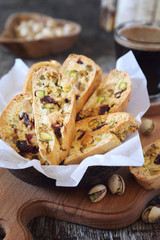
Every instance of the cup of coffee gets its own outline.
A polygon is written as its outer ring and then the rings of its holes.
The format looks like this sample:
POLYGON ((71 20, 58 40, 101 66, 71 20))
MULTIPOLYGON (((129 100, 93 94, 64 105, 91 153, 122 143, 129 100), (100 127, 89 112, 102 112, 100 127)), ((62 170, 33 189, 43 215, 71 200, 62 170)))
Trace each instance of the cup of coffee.
POLYGON ((117 59, 124 54, 130 50, 132 50, 147 80, 147 86, 150 99, 152 99, 160 97, 160 24, 141 21, 129 21, 131 22, 126 22, 119 25, 115 28, 114 35, 116 55, 117 59))

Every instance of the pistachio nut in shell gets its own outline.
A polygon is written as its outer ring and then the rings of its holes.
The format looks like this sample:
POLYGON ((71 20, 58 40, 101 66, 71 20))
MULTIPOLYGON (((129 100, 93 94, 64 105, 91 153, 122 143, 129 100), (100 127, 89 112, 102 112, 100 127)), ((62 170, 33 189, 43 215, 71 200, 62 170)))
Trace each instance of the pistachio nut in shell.
POLYGON ((102 199, 103 199, 107 192, 107 189, 105 185, 101 184, 100 184, 98 185, 97 185, 90 189, 90 191, 88 192, 90 200, 92 201, 90 202, 98 202, 102 199))
POLYGON ((155 129, 155 124, 153 120, 148 118, 144 118, 143 120, 142 118, 142 123, 140 129, 142 133, 142 134, 147 135, 152 134, 155 129))
POLYGON ((113 194, 122 195, 124 193, 125 189, 125 183, 123 179, 120 175, 114 174, 109 178, 108 183, 108 187, 111 193, 113 194))
POLYGON ((148 207, 144 210, 142 214, 142 218, 143 222, 150 223, 154 223, 158 221, 159 219, 160 221, 160 208, 155 206, 150 206, 148 207))

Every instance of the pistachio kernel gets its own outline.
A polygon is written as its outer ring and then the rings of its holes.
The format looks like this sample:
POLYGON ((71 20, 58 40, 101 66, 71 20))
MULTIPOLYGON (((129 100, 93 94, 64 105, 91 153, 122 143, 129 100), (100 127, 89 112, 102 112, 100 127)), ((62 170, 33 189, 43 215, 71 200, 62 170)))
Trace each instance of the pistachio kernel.
POLYGON ((72 77, 70 78, 75 77, 76 77, 78 73, 78 71, 77 70, 73 70, 69 72, 69 77, 72 77))
POLYGON ((93 67, 90 65, 86 65, 87 72, 88 71, 90 72, 93 71, 93 67))
POLYGON ((102 137, 99 137, 95 138, 96 141, 99 142, 102 140, 102 137))
POLYGON ((36 96, 39 98, 44 98, 45 94, 45 91, 41 90, 37 90, 35 93, 35 97, 36 96))
POLYGON ((71 85, 67 84, 63 85, 63 88, 64 92, 69 92, 71 89, 71 85))
POLYGON ((67 76, 69 73, 69 71, 68 70, 64 70, 62 73, 67 76))
POLYGON ((98 121, 95 117, 95 119, 93 119, 88 122, 88 126, 92 129, 95 129, 98 125, 98 121))
POLYGON ((143 222, 148 223, 153 223, 157 222, 160 218, 160 208, 155 206, 150 206, 148 207, 144 210, 142 214, 142 218, 143 222))
POLYGON ((119 74, 118 70, 114 71, 113 71, 112 75, 113 73, 113 76, 117 77, 119 74))
POLYGON ((8 140, 11 141, 13 141, 14 137, 15 139, 15 134, 11 134, 13 135, 8 136, 8 140))
POLYGON ((104 102, 105 98, 104 96, 99 96, 98 99, 98 103, 102 104, 104 102))
POLYGON ((95 203, 93 202, 98 202, 104 198, 107 192, 107 189, 105 185, 101 184, 100 184, 98 185, 97 185, 90 189, 90 190, 88 194, 89 194, 89 197, 91 201, 91 202, 95 203))
POLYGON ((52 103, 46 103, 43 105, 45 109, 54 109, 55 107, 56 106, 52 103))
POLYGON ((143 167, 147 167, 151 162, 151 160, 149 159, 145 159, 145 161, 143 165, 143 167))
POLYGON ((116 121, 112 121, 114 122, 111 122, 109 126, 112 128, 118 123, 116 121))
POLYGON ((119 85, 119 90, 125 90, 127 87, 127 83, 125 82, 121 82, 119 85))
POLYGON ((52 135, 50 133, 46 132, 41 132, 39 135, 41 139, 41 140, 46 141, 52 141, 52 135))
POLYGON ((149 171, 151 176, 153 176, 159 174, 160 174, 160 168, 150 168, 149 171))
POLYGON ((23 102, 22 106, 24 110, 25 111, 29 113, 32 113, 32 105, 30 101, 28 100, 27 100, 23 102))

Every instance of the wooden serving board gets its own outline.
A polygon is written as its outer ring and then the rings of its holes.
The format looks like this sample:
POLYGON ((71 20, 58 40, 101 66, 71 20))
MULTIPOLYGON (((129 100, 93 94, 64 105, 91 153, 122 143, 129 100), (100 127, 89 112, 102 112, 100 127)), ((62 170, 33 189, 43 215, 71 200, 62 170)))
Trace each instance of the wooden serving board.
MULTIPOLYGON (((24 240, 33 239, 27 228, 29 221, 35 217, 43 215, 71 222, 102 229, 113 229, 125 227, 136 221, 140 216, 147 203, 156 195, 160 194, 160 189, 147 191, 136 183, 133 177, 129 172, 128 167, 119 168, 118 172, 124 179, 126 183, 126 192, 121 196, 117 196, 113 195, 108 191, 106 196, 98 203, 91 203, 88 197, 88 189, 72 188, 62 188, 46 189, 34 186, 21 181, 12 175, 8 170, 0 169, 0 204, 1 208, 0 213, 0 230, 3 229, 6 233, 5 240, 14 240, 19 239, 24 240)), ((160 106, 159 104, 150 109, 147 114, 148 117, 153 118, 156 124, 156 131, 148 137, 141 136, 142 144, 145 145, 160 137, 160 118, 159 114, 160 106)))

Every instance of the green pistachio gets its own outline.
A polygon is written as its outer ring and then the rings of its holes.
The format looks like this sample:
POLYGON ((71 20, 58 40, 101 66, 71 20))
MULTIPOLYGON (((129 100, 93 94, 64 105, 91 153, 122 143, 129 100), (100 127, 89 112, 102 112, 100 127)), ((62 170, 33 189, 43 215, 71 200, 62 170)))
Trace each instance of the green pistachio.
POLYGON ((155 175, 160 174, 160 168, 150 168, 149 171, 151 176, 155 175))
POLYGON ((76 77, 78 73, 78 71, 77 70, 73 70, 69 72, 69 77, 72 77, 70 78, 75 77, 76 77))
POLYGON ((52 141, 52 135, 50 133, 46 132, 41 132, 39 135, 41 139, 41 140, 46 141, 52 141))
POLYGON ((54 109, 55 107, 56 106, 52 103, 46 103, 42 106, 44 106, 44 108, 49 109, 54 109))
POLYGON ((118 122, 114 121, 110 123, 110 126, 111 128, 115 126, 117 123, 118 122))
POLYGON ((69 92, 71 89, 71 85, 70 84, 67 84, 63 85, 63 88, 64 92, 69 92))
POLYGON ((25 111, 29 113, 32 113, 32 104, 29 100, 25 100, 27 101, 24 101, 22 106, 24 110, 25 111))
POLYGON ((90 65, 86 65, 87 72, 88 71, 90 72, 93 71, 93 67, 90 65))
POLYGON ((98 125, 98 120, 95 118, 93 119, 88 122, 88 126, 92 129, 95 129, 98 125))
POLYGON ((35 93, 35 95, 39 98, 43 98, 45 95, 45 91, 41 90, 37 90, 35 93))
POLYGON ((103 96, 99 96, 98 99, 98 103, 102 104, 105 100, 105 97, 103 96))
POLYGON ((69 71, 68 70, 64 70, 62 73, 67 76, 69 73, 69 71))
POLYGON ((127 86, 127 83, 125 82, 121 82, 119 85, 119 90, 125 90, 127 86))
POLYGON ((151 162, 151 160, 150 159, 146 159, 143 165, 143 167, 147 167, 151 162))

